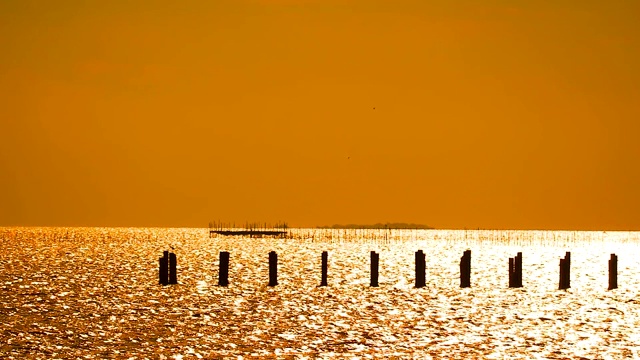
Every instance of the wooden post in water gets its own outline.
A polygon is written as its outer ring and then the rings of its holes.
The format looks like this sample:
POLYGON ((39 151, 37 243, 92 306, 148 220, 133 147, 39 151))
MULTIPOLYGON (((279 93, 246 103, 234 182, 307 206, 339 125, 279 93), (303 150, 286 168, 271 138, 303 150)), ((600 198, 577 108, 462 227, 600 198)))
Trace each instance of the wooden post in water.
POLYGON ((566 261, 565 264, 566 268, 565 275, 565 281, 566 287, 567 289, 571 287, 570 285, 571 275, 571 254, 570 252, 566 252, 565 257, 566 261))
POLYGON ((170 252, 169 257, 169 284, 177 284, 177 259, 175 254, 170 252))
POLYGON ((515 258, 509 258, 509 288, 518 288, 523 287, 522 280, 522 253, 518 252, 515 258))
POLYGON ((565 259, 563 258, 561 258, 559 262, 559 290, 565 289, 564 285, 564 281, 565 263, 565 259))
POLYGON ((278 285, 277 276, 277 255, 275 251, 271 251, 269 254, 269 281, 268 286, 274 286, 278 285))
POLYGON ((509 283, 508 287, 510 288, 514 288, 515 286, 515 273, 514 258, 509 258, 508 263, 508 275, 509 283))
POLYGON ((371 263, 370 267, 371 273, 371 277, 370 286, 373 287, 378 287, 379 285, 378 281, 379 279, 379 271, 378 273, 379 265, 379 254, 374 251, 371 251, 370 255, 371 259, 371 263))
POLYGON ((617 263, 618 259, 617 255, 613 254, 612 253, 610 259, 608 263, 609 267, 609 285, 608 290, 618 289, 617 274, 617 263))
POLYGON ((230 253, 222 251, 219 255, 219 277, 218 286, 229 286, 228 274, 229 276, 229 267, 230 253))
POLYGON ((559 289, 561 290, 570 288, 570 260, 571 256, 570 252, 566 252, 565 258, 560 259, 560 268, 559 285, 559 289))
POLYGON ((471 287, 470 274, 471 276, 471 250, 466 250, 461 258, 460 263, 460 287, 463 288, 471 287))
POLYGON ((320 286, 328 286, 327 280, 328 266, 328 253, 327 251, 323 251, 321 257, 321 282, 320 286))
POLYGON ((415 254, 415 288, 421 288, 426 286, 426 266, 425 255, 422 250, 418 250, 415 254))
POLYGON ((168 285, 169 283, 169 266, 168 251, 164 251, 163 256, 159 258, 159 284, 162 285, 168 285))
POLYGON ((514 286, 514 287, 519 288, 523 287, 522 274, 522 252, 518 252, 514 260, 515 281, 514 286))

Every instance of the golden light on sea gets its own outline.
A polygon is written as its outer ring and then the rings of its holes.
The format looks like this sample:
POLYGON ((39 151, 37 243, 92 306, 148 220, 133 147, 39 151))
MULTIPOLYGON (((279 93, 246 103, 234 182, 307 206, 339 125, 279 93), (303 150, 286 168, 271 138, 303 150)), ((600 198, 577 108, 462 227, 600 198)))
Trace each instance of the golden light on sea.
POLYGON ((0 309, 2 313, 0 352, 6 358, 130 357, 143 358, 206 358, 248 356, 293 356, 301 358, 363 357, 466 358, 628 358, 636 356, 640 342, 637 292, 640 287, 640 262, 637 257, 639 233, 583 232, 399 230, 395 231, 292 229, 292 239, 209 237, 206 229, 63 228, 1 228, 2 247, 0 262, 0 309), (178 285, 158 286, 158 257, 171 247, 178 257, 178 285), (523 289, 507 289, 507 259, 523 251, 523 289), (571 289, 558 291, 558 261, 568 250, 572 253, 571 289), (465 249, 472 250, 472 288, 459 288, 459 259, 465 249), (427 287, 414 289, 414 251, 425 250, 427 287), (217 287, 219 251, 231 252, 230 286, 217 287), (611 252, 619 255, 619 289, 607 292, 607 261, 611 252), (268 288, 267 253, 273 250, 279 254, 279 286, 268 288), (380 288, 369 288, 369 251, 380 252, 380 288), (329 287, 320 288, 320 252, 329 251, 329 287))

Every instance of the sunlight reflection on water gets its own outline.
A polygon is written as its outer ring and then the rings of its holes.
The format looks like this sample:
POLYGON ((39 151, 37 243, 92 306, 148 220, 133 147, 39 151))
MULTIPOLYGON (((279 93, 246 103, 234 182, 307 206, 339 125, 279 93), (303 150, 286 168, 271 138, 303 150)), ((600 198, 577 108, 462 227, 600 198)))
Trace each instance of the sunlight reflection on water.
POLYGON ((292 239, 209 238, 206 229, 166 229, 0 228, 2 244, 0 263, 0 356, 10 358, 66 358, 70 357, 205 358, 240 355, 249 356, 345 357, 458 358, 632 358, 638 354, 640 340, 637 292, 640 287, 639 233, 613 232, 425 231, 339 231, 294 229, 292 239), (178 285, 166 287, 157 286, 157 258, 172 245, 178 259, 178 285), (523 251, 523 289, 507 289, 507 259, 523 251), (571 290, 558 292, 558 260, 567 251, 572 251, 571 290), (459 259, 465 249, 472 249, 472 289, 459 289, 459 259), (414 250, 426 250, 427 288, 414 289, 414 250), (217 286, 218 251, 231 252, 230 287, 217 286), (619 290, 607 291, 607 261, 611 252, 619 255, 619 290), (380 288, 369 288, 369 251, 380 252, 380 288), (279 286, 267 288, 268 273, 267 258, 272 249, 279 254, 279 286), (329 250, 329 287, 320 289, 320 252, 329 250))

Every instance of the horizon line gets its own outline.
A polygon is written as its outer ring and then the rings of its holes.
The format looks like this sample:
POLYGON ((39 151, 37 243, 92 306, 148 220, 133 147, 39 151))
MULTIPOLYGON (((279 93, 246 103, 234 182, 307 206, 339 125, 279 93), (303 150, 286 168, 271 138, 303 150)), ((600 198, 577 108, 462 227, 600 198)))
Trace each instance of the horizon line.
MULTIPOLYGON (((555 231, 568 232, 572 231, 577 232, 640 232, 640 229, 635 230, 629 229, 573 229, 567 228, 555 229, 533 228, 523 228, 519 229, 515 228, 434 228, 436 227, 425 228, 336 228, 321 226, 309 227, 305 227, 287 226, 288 229, 324 230, 411 230, 434 231, 555 231)), ((46 228, 68 228, 81 229, 100 228, 123 229, 191 229, 209 229, 209 227, 181 226, 89 226, 83 225, 77 226, 67 225, 59 226, 47 225, 43 226, 33 225, 0 225, 0 229, 21 228, 25 229, 46 228)), ((236 227, 240 229, 244 227, 236 227)))

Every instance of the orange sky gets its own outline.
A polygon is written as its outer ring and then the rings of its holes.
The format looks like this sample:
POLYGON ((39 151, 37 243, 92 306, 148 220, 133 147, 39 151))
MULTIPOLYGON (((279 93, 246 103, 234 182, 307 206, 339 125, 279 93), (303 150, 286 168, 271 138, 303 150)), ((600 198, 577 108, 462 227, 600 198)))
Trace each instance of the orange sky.
POLYGON ((344 223, 415 222, 442 228, 640 229, 640 1, 422 1, 251 0, 181 1, 46 1, 4 0, 0 6, 0 225, 95 226, 206 226, 209 220, 274 222, 282 219, 297 227, 344 223))

